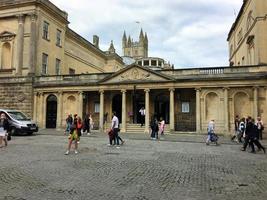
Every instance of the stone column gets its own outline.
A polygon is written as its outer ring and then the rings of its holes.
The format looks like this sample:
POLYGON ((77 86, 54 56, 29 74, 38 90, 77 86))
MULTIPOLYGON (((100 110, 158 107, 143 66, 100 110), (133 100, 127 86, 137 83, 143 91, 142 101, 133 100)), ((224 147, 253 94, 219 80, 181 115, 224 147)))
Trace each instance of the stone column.
POLYGON ((170 88, 172 89, 169 89, 170 93, 170 132, 173 132, 175 129, 175 124, 174 120, 175 122, 174 117, 175 119, 174 112, 174 93, 175 89, 174 88, 170 88))
POLYGON ((253 88, 253 116, 255 120, 257 119, 258 115, 258 86, 254 87, 253 88))
POLYGON ((99 91, 100 95, 100 105, 99 120, 99 129, 100 131, 104 131, 104 126, 103 128, 104 120, 104 91, 102 90, 99 91))
POLYGON ((39 109, 40 113, 39 115, 40 117, 39 122, 41 127, 44 128, 45 128, 46 114, 46 109, 45 111, 46 106, 46 102, 44 97, 44 93, 42 92, 41 91, 40 96, 39 109))
POLYGON ((150 90, 148 89, 143 90, 145 91, 145 133, 149 133, 149 117, 150 119, 149 112, 149 105, 150 107, 149 102, 149 94, 150 90))
POLYGON ((228 133, 229 133, 229 105, 228 96, 228 92, 229 88, 223 88, 224 94, 224 119, 225 123, 224 121, 225 127, 225 132, 228 133))
POLYGON ((201 132, 201 108, 200 97, 200 93, 201 89, 199 88, 194 89, 196 90, 196 132, 199 133, 201 132))
POLYGON ((58 101, 57 108, 58 106, 57 111, 57 129, 60 129, 62 126, 62 110, 63 104, 63 100, 62 98, 63 94, 60 90, 60 92, 58 92, 58 101))
POLYGON ((35 74, 36 66, 36 62, 37 56, 36 51, 37 53, 37 25, 36 23, 37 19, 37 15, 35 13, 31 13, 33 14, 30 14, 31 21, 30 30, 31 30, 30 34, 30 38, 29 61, 30 68, 29 70, 29 74, 35 74))
POLYGON ((33 119, 36 123, 37 121, 37 107, 38 103, 37 105, 38 97, 38 92, 34 92, 34 99, 33 114, 33 119))
POLYGON ((122 123, 121 121, 122 125, 121 128, 121 132, 126 132, 126 90, 121 90, 122 94, 122 123))
POLYGON ((79 99, 78 102, 78 114, 77 112, 78 116, 80 116, 82 118, 83 118, 82 114, 83 116, 83 92, 81 91, 79 91, 78 94, 79 97, 77 98, 79 99))
POLYGON ((18 15, 18 25, 17 42, 17 60, 16 75, 22 75, 23 59, 23 55, 24 39, 24 23, 25 19, 24 15, 18 15))

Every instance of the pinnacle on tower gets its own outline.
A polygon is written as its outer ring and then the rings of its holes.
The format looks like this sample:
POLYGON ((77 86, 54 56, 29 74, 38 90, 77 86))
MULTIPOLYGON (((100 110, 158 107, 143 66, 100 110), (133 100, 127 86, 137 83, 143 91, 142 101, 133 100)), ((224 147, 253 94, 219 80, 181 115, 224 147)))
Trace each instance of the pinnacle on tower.
POLYGON ((139 39, 140 43, 142 40, 143 42, 145 38, 144 37, 143 31, 141 27, 140 36, 139 34, 139 39))
POLYGON ((127 46, 127 38, 125 30, 123 35, 122 42, 122 46, 125 47, 127 46))
POLYGON ((132 43, 132 41, 130 36, 129 34, 128 41, 128 47, 130 47, 132 43))
POLYGON ((148 39, 147 34, 146 32, 145 35, 144 39, 146 43, 148 43, 148 39))
POLYGON ((115 49, 113 44, 113 40, 111 40, 111 43, 108 51, 110 52, 108 53, 114 54, 116 50, 115 49))

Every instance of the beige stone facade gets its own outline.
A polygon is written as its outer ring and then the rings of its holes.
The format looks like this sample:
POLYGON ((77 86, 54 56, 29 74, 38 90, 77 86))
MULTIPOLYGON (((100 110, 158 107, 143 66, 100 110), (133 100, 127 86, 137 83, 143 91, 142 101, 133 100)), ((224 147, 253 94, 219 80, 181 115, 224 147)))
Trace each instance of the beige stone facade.
MULTIPOLYGON (((108 51, 99 50, 99 40, 96 35, 92 44, 68 28, 67 13, 62 11, 46 0, 21 0, 19 1, 6 1, 0 2, 0 38, 1 44, 0 49, 1 55, 0 80, 1 94, 0 107, 16 109, 24 111, 35 119, 41 128, 64 128, 67 114, 76 113, 80 116, 91 113, 94 123, 94 129, 103 130, 110 126, 111 115, 112 111, 116 111, 120 120, 122 132, 148 132, 151 117, 163 118, 167 123, 167 132, 182 132, 205 133, 208 121, 215 119, 217 133, 228 134, 233 133, 235 114, 244 117, 249 115, 254 117, 261 116, 267 124, 267 65, 231 67, 185 69, 160 68, 159 62, 164 62, 159 58, 151 58, 151 65, 137 64, 144 62, 139 56, 127 55, 137 59, 137 63, 126 66, 122 61, 122 57, 118 56, 112 42, 108 51), (140 129, 140 119, 139 110, 142 106, 146 108, 146 115, 145 126, 140 129), (155 71, 152 64, 156 60, 155 71), (108 113, 107 122, 104 116, 108 113)), ((229 36, 230 43, 234 41, 233 36, 235 28, 233 27, 229 36)), ((238 50, 231 59, 238 60, 238 50)), ((243 10, 247 6, 249 1, 244 1, 243 10)), ((254 38, 258 38, 255 32, 254 38)))
POLYGON ((267 33, 267 4, 266 0, 244 0, 242 7, 239 12, 238 16, 231 29, 228 36, 229 50, 229 61, 231 66, 257 65, 260 64, 267 64, 267 41, 266 37, 267 33))

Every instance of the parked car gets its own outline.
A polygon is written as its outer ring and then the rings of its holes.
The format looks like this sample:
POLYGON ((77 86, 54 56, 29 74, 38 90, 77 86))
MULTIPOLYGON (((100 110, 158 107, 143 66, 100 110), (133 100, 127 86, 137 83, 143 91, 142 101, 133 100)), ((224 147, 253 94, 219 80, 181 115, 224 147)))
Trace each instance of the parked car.
POLYGON ((37 123, 33 121, 23 113, 19 111, 13 110, 8 110, 0 109, 0 114, 3 113, 5 113, 10 124, 10 129, 11 135, 24 135, 28 134, 30 135, 34 133, 32 132, 38 132, 38 127, 37 123))

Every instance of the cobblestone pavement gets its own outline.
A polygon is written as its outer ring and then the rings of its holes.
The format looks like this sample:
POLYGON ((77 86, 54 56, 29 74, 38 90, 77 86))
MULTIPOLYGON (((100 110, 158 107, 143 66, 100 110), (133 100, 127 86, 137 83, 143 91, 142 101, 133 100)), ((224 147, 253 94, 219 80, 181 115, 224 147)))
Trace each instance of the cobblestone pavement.
POLYGON ((192 136, 185 142, 179 142, 179 139, 154 141, 140 139, 136 136, 123 135, 127 142, 120 148, 106 146, 109 139, 104 135, 94 135, 87 137, 82 137, 79 149, 79 154, 75 155, 72 150, 70 155, 64 155, 67 142, 66 136, 43 134, 42 135, 23 137, 14 137, 7 148, 0 148, 0 200, 82 200, 86 199, 95 200, 107 199, 112 200, 161 200, 170 199, 193 200, 250 200, 254 199, 261 200, 267 200, 267 156, 261 152, 254 154, 239 151, 240 145, 229 143, 224 143, 219 146, 207 146, 199 140, 202 136, 196 136, 196 142, 192 136))

